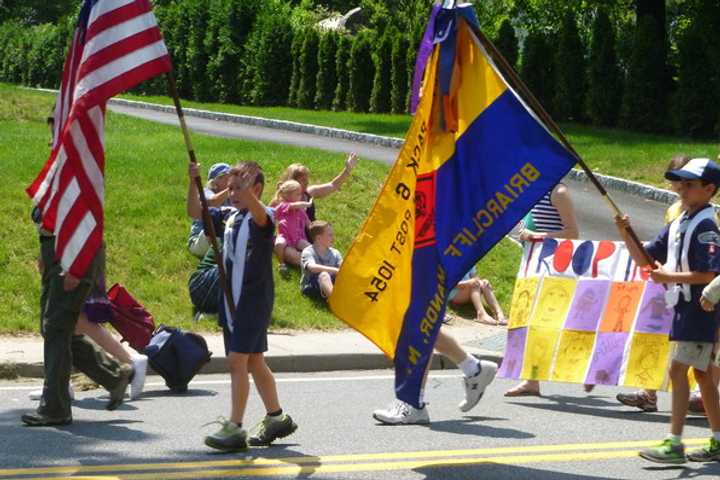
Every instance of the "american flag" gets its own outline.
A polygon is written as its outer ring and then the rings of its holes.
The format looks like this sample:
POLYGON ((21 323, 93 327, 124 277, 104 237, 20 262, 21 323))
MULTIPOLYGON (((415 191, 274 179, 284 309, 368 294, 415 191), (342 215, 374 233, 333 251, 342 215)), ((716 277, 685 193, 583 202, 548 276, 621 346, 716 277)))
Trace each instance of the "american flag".
POLYGON ((55 106, 54 144, 49 158, 38 176, 26 190, 41 213, 42 227, 55 235, 55 254, 63 269, 76 277, 83 277, 102 242, 103 230, 104 178, 104 118, 106 102, 113 96, 143 81, 172 69, 171 62, 149 0, 85 0, 65 63, 58 97, 55 106))

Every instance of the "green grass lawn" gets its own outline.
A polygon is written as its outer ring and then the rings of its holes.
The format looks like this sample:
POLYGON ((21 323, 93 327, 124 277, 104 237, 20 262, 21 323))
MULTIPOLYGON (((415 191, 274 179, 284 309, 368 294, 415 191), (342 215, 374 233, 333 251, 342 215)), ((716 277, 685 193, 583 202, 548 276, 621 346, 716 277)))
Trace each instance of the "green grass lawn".
MULTIPOLYGON (((720 152, 720 146, 717 142, 692 140, 678 137, 642 134, 615 129, 592 127, 576 124, 564 124, 560 126, 581 156, 592 170, 598 173, 616 176, 666 188, 663 173, 669 159, 678 154, 686 154, 691 156, 716 158, 720 152)), ((183 101, 184 105, 200 109, 286 120, 351 130, 367 133, 403 138, 410 123, 410 115, 359 114, 355 113, 306 110, 283 107, 262 108, 258 107, 183 101)), ((166 104, 173 104, 169 97, 155 96, 122 95, 127 99, 166 104)))
MULTIPOLYGON (((187 158, 180 130, 172 127, 109 113, 106 130, 106 229, 108 285, 121 281, 155 316, 156 322, 202 330, 215 330, 215 325, 208 320, 194 326, 191 319, 191 307, 187 292, 187 280, 198 261, 187 252, 186 243, 190 222, 185 213, 185 200, 187 188, 187 158)), ((36 231, 29 217, 31 203, 24 191, 48 157, 46 117, 54 96, 0 84, 0 157, 2 167, 0 197, 0 223, 4 228, 0 249, 0 333, 38 331, 39 278, 36 268, 38 245, 36 231)), ((314 182, 328 181, 341 170, 345 156, 312 149, 193 135, 194 146, 204 170, 215 162, 257 161, 265 168, 269 182, 263 200, 269 200, 279 173, 291 162, 301 162, 309 166, 314 182)), ((337 247, 345 252, 359 228, 383 183, 388 168, 378 162, 361 161, 343 190, 328 199, 317 201, 318 218, 331 220, 335 226, 337 247)), ((293 271, 290 280, 276 279, 276 297, 273 325, 277 328, 338 328, 343 325, 326 309, 299 295, 299 274, 293 271)), ((479 271, 493 281, 501 303, 507 309, 521 251, 506 239, 479 264, 479 271)))

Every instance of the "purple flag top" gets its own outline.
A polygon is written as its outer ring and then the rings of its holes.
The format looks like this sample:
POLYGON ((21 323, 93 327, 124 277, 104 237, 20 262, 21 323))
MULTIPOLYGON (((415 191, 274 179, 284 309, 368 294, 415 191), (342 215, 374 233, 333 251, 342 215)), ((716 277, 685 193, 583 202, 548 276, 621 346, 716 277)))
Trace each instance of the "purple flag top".
POLYGON ((441 4, 435 4, 432 9, 423 37, 418 50, 413 80, 410 110, 410 114, 415 114, 419 103, 419 93, 420 87, 428 60, 432 52, 434 46, 433 41, 435 34, 435 20, 441 8, 441 4))

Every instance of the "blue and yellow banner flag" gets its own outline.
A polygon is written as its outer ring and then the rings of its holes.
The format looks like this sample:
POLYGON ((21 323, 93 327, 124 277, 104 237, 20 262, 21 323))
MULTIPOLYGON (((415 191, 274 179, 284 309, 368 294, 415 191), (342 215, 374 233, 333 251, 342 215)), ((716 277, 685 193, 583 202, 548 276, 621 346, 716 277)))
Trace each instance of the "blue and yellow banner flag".
POLYGON ((366 221, 347 254, 339 273, 329 304, 334 314, 376 344, 396 365, 396 397, 419 408, 419 393, 445 311, 448 293, 474 264, 505 236, 542 196, 556 185, 575 163, 574 157, 554 138, 505 81, 473 32, 478 24, 471 6, 440 10, 434 20, 435 44, 426 66, 420 93, 420 102, 401 151, 366 221))

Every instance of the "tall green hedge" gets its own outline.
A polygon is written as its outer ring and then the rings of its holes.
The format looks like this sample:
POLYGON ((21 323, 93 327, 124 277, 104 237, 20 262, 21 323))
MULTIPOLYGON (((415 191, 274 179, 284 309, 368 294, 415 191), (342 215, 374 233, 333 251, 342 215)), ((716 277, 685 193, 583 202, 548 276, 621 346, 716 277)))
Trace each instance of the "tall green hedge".
POLYGON ((214 50, 210 50, 210 56, 207 68, 207 74, 211 82, 212 97, 219 101, 237 103, 242 101, 244 96, 240 80, 243 75, 243 49, 258 13, 259 5, 255 0, 212 0, 211 21, 215 28, 209 28, 206 38, 206 48, 212 44, 210 37, 211 32, 216 32, 217 37, 214 50))
POLYGON ((290 52, 287 47, 292 41, 292 30, 287 12, 267 10, 259 16, 250 39, 247 43, 246 51, 253 55, 248 67, 252 70, 251 97, 252 104, 261 105, 284 105, 287 100, 289 87, 288 80, 291 75, 291 63, 290 52))
POLYGON ((623 127, 645 132, 661 132, 668 129, 667 110, 667 91, 665 79, 666 69, 665 49, 658 47, 661 41, 653 17, 646 15, 637 20, 637 24, 632 54, 628 70, 626 86, 624 93, 621 114, 621 123, 623 127))
POLYGON ((300 80, 298 86, 297 100, 299 108, 314 109, 315 92, 317 83, 318 65, 319 33, 315 28, 310 28, 306 32, 300 56, 300 80))
POLYGON ((560 120, 581 121, 583 116, 585 96, 585 76, 584 47, 580 38, 575 14, 569 13, 564 16, 558 39, 557 49, 555 59, 555 82, 553 106, 555 115, 560 120))
POLYGON ((516 36, 515 31, 509 19, 505 18, 502 22, 499 29, 495 44, 498 49, 503 55, 510 65, 515 69, 517 68, 517 64, 519 53, 518 40, 516 36))
POLYGON ((622 99, 622 79, 615 48, 615 34, 607 12, 600 10, 593 23, 593 32, 590 49, 590 59, 588 80, 587 109, 588 116, 593 124, 607 126, 614 126, 617 121, 622 99))
POLYGON ((349 69, 349 88, 348 101, 350 109, 354 112, 365 112, 369 111, 370 103, 370 96, 373 88, 374 70, 374 65, 372 57, 372 34, 367 31, 363 31, 356 36, 353 42, 350 54, 349 69))
POLYGON ((714 133, 720 133, 720 73, 720 54, 717 50, 720 46, 720 42, 717 38, 720 27, 720 5, 714 0, 699 0, 693 13, 692 20, 678 40, 678 88, 674 98, 673 107, 675 130, 681 134, 702 137, 710 136, 714 133))
POLYGON ((409 85, 408 71, 407 52, 409 45, 407 37, 401 33, 395 36, 392 44, 391 61, 391 109, 392 113, 406 113, 408 109, 407 100, 409 85))
POLYGON ((298 89, 300 81, 300 64, 301 54, 305 36, 305 32, 303 29, 299 29, 294 32, 293 39, 291 45, 291 76, 290 80, 288 98, 287 102, 290 107, 298 107, 298 89))
POLYGON ((374 74, 373 84, 370 101, 370 111, 377 113, 386 113, 391 111, 391 71, 392 49, 392 39, 396 34, 392 29, 388 29, 379 39, 376 43, 373 54, 374 74))
POLYGON ((186 58, 185 57, 186 66, 190 73, 191 89, 193 98, 200 101, 206 101, 210 100, 211 83, 207 73, 208 54, 205 44, 205 38, 209 17, 209 11, 206 4, 206 0, 184 0, 184 6, 187 10, 189 25, 187 41, 186 58))
POLYGON ((346 110, 348 106, 349 76, 349 67, 350 53, 352 45, 352 40, 350 36, 342 34, 339 38, 338 47, 336 53, 336 69, 337 83, 332 104, 332 109, 336 111, 346 110))
POLYGON ((542 33, 537 31, 529 33, 525 40, 522 58, 521 72, 521 76, 532 92, 549 112, 553 112, 554 73, 553 50, 548 37, 542 33))
POLYGON ((316 87, 315 104, 318 109, 328 110, 331 109, 336 87, 338 82, 336 70, 336 56, 339 38, 337 32, 330 32, 325 32, 321 37, 318 52, 318 70, 316 87))

